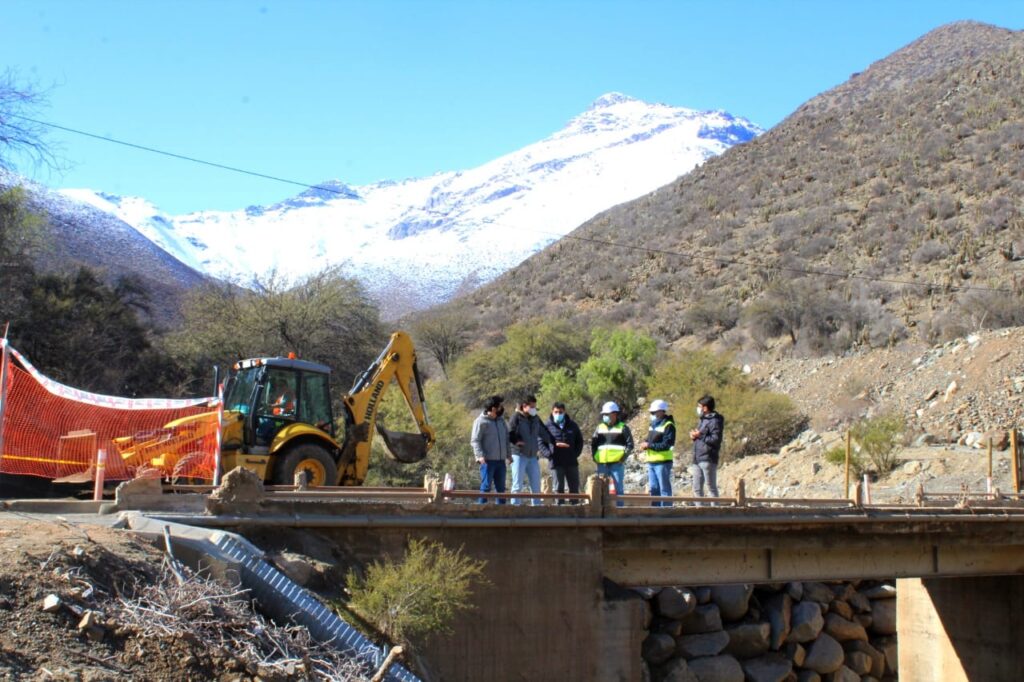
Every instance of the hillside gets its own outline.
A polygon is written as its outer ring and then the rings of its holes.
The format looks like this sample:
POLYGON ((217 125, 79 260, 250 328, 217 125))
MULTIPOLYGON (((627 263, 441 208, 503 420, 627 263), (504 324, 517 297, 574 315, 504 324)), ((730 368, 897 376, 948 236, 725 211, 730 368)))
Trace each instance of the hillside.
POLYGON ((713 341, 754 358, 782 343, 806 353, 840 352, 859 345, 883 346, 913 335, 930 342, 961 336, 972 329, 1024 323, 1020 284, 1024 269, 1024 222, 1019 199, 1024 193, 1024 168, 1019 161, 1024 138, 1024 35, 992 26, 963 22, 941 27, 808 102, 772 130, 705 163, 702 167, 643 197, 601 213, 562 240, 458 302, 493 330, 511 321, 540 315, 635 325, 670 343, 693 336, 695 342, 713 341))
POLYGON ((278 204, 235 211, 205 211, 179 216, 167 215, 144 199, 119 197, 90 190, 63 190, 66 195, 131 224, 167 252, 201 272, 245 282, 272 269, 287 277, 301 277, 329 265, 344 264, 347 273, 363 282, 388 317, 432 305, 487 282, 610 206, 644 195, 712 157, 764 131, 748 121, 721 111, 702 111, 645 102, 617 93, 608 93, 552 135, 472 169, 439 173, 432 176, 354 186, 332 179, 278 204))
POLYGON ((32 210, 46 218, 48 231, 45 247, 37 264, 44 271, 67 272, 83 265, 99 270, 109 282, 127 276, 136 277, 150 295, 155 319, 169 324, 179 316, 182 297, 189 290, 206 279, 204 275, 192 269, 156 246, 131 226, 106 213, 11 173, 0 171, 0 190, 14 186, 24 187, 32 210))

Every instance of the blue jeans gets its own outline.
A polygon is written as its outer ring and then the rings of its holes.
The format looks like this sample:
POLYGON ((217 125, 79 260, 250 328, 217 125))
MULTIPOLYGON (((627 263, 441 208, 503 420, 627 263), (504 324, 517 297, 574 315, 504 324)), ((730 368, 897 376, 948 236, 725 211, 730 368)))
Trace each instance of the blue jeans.
MULTIPOLYGON (((527 480, 530 492, 541 493, 539 457, 530 457, 512 454, 512 493, 522 492, 526 487, 527 480)), ((512 504, 520 504, 522 500, 513 498, 512 504)), ((536 505, 541 501, 537 499, 533 499, 531 504, 536 505)))
MULTIPOLYGON (((597 463, 597 473, 608 475, 613 479, 615 486, 616 494, 620 495, 625 493, 624 486, 624 462, 620 462, 608 464, 597 463)), ((623 506, 623 501, 617 501, 615 506, 623 506)))
MULTIPOLYGON (((486 460, 480 464, 480 471, 481 479, 480 492, 486 493, 491 491, 492 486, 496 492, 503 493, 506 489, 506 463, 504 459, 500 460, 486 460)), ((505 504, 505 499, 498 499, 497 504, 505 504)), ((486 503, 488 498, 480 498, 480 503, 486 503)))
MULTIPOLYGON (((649 489, 651 496, 672 496, 672 482, 671 480, 673 461, 663 461, 665 462, 648 463, 649 489)), ((654 501, 651 506, 671 506, 671 502, 660 502, 654 501)))

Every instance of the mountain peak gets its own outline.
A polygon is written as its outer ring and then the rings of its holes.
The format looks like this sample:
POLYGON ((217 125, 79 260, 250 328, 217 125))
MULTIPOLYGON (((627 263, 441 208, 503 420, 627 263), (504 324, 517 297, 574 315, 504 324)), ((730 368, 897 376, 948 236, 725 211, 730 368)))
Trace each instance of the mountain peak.
POLYGON ((635 102, 639 100, 619 92, 609 92, 598 97, 591 105, 588 109, 588 111, 597 109, 610 107, 622 103, 635 102))

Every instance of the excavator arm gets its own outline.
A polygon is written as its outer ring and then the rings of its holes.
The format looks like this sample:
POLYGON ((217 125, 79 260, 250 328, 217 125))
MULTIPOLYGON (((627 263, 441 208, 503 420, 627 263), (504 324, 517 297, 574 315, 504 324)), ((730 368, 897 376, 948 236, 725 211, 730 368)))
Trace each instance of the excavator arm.
POLYGON ((428 421, 420 376, 417 365, 415 351, 411 338, 403 332, 395 332, 387 345, 373 364, 357 378, 351 390, 343 399, 346 427, 338 464, 338 485, 360 485, 367 473, 374 431, 380 434, 392 456, 400 462, 413 463, 423 459, 436 440, 434 432, 428 421), (394 379, 418 427, 419 433, 404 433, 389 431, 376 423, 380 401, 394 379))

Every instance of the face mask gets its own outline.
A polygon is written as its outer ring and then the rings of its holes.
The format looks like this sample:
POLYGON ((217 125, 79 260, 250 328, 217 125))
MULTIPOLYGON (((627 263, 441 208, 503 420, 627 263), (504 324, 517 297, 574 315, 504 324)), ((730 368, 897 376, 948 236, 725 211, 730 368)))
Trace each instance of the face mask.
POLYGON ((602 422, 605 424, 609 424, 611 423, 611 419, 609 415, 602 415, 602 422))
POLYGON ((528 410, 528 414, 531 416, 536 416, 538 412, 537 408, 535 407, 530 407, 528 410))
POLYGON ((699 417, 703 416, 703 411, 702 407, 698 406, 696 409, 696 413, 698 417, 699 417))
POLYGON ((658 417, 656 415, 652 414, 651 414, 649 418, 650 418, 650 421, 652 424, 658 421, 658 417))
POLYGON ((553 418, 554 422, 559 424, 563 423, 565 419, 565 415, 562 413, 558 414, 553 415, 553 418))

